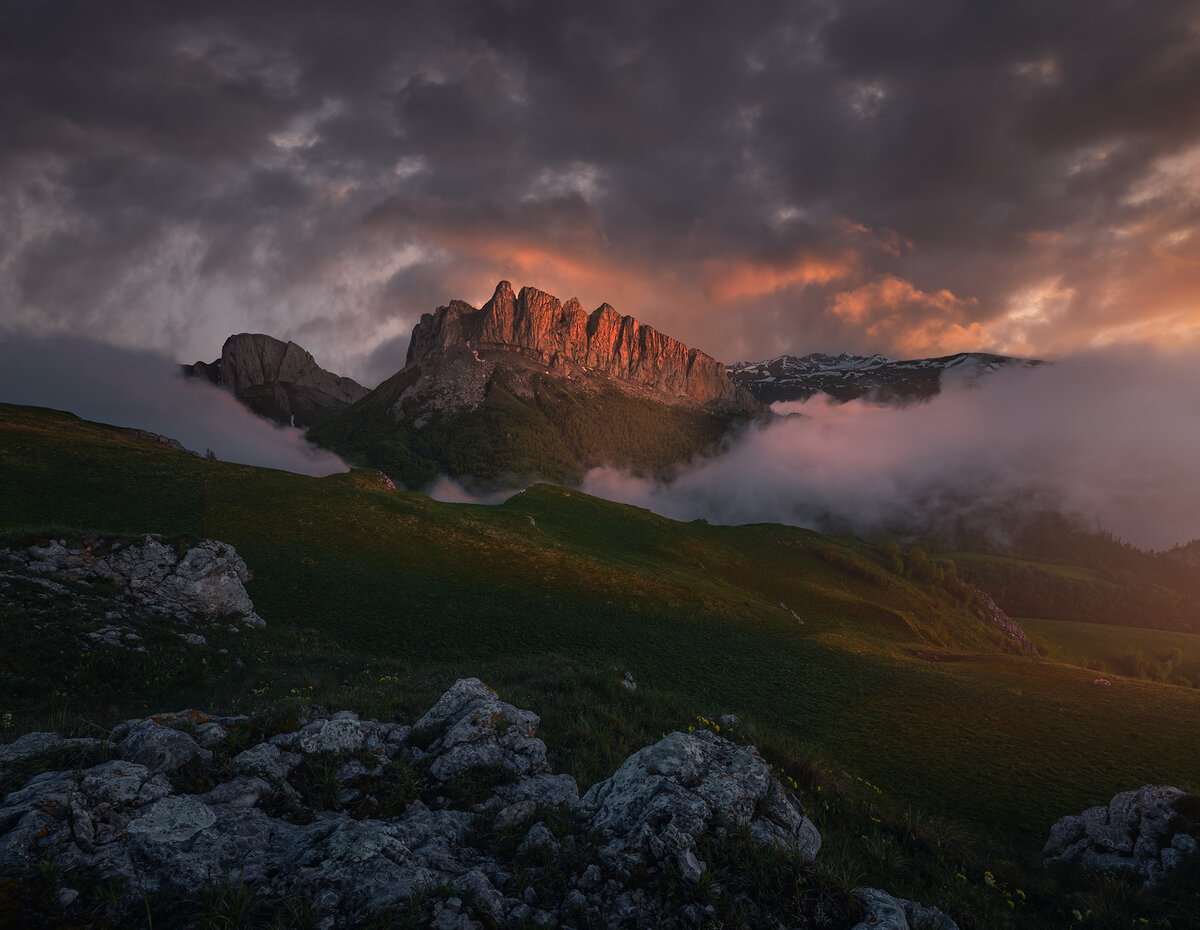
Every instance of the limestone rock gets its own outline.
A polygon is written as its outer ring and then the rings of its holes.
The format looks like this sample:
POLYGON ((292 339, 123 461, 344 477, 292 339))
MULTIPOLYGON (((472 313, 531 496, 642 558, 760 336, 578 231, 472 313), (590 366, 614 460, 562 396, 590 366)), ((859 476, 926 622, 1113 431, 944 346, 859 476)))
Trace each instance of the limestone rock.
POLYGON ((238 616, 245 625, 263 627, 243 586, 252 576, 232 545, 205 539, 178 558, 173 548, 148 535, 139 542, 115 546, 108 552, 95 552, 92 547, 70 548, 53 539, 44 545, 5 553, 29 570, 71 581, 103 578, 113 582, 128 594, 165 613, 178 613, 208 619, 229 615, 238 616))
MULTIPOLYGON (((751 747, 739 747, 711 733, 675 734, 635 755, 579 802, 575 780, 547 772, 544 744, 534 736, 538 716, 507 704, 476 678, 457 681, 414 728, 343 713, 317 719, 235 754, 226 739, 236 719, 186 711, 118 724, 119 758, 82 770, 42 772, 0 800, 0 872, 29 873, 50 855, 66 877, 80 869, 124 885, 136 907, 139 895, 167 889, 187 904, 212 880, 228 872, 271 903, 302 894, 332 918, 331 927, 359 926, 379 909, 417 907, 420 913, 406 914, 418 926, 558 926, 570 921, 596 926, 646 926, 674 907, 688 927, 704 923, 704 909, 630 886, 629 865, 671 863, 686 884, 701 882, 709 866, 696 855, 695 841, 705 830, 746 825, 757 840, 812 855, 821 839, 751 747), (497 830, 524 830, 544 807, 576 807, 554 819, 558 837, 540 820, 529 827, 519 846, 537 862, 562 853, 575 863, 568 883, 522 887, 501 845, 481 841, 481 815, 497 830), (456 800, 441 782, 478 765, 496 765, 518 776, 490 792, 483 802, 456 800), (200 793, 174 788, 166 773, 212 752, 222 754, 201 770, 219 782, 200 793), (297 773, 301 760, 339 752, 334 777, 344 783, 342 803, 311 783, 309 766, 297 773), (415 786, 423 799, 374 805, 370 798, 396 788, 390 757, 414 763, 415 786), (167 723, 216 724, 205 732, 208 748, 167 723), (360 755, 365 750, 381 762, 375 766, 360 755), (346 800, 346 784, 357 796, 346 800)), ((54 733, 26 737, 7 752, 12 757, 63 744, 54 733)), ((523 870, 523 880, 541 870, 535 864, 523 870)))
POLYGON ((1175 787, 1147 785, 1135 790, 1119 793, 1106 805, 1090 808, 1078 816, 1068 815, 1053 825, 1043 853, 1047 862, 1076 862, 1088 869, 1133 871, 1150 884, 1154 884, 1165 870, 1176 867, 1184 856, 1195 852, 1196 842, 1184 829, 1186 825, 1175 804, 1186 793, 1175 787))
POLYGON ((243 333, 230 336, 223 344, 221 358, 211 363, 198 362, 183 368, 185 375, 202 379, 226 388, 254 411, 284 425, 311 426, 362 398, 369 391, 351 379, 338 376, 318 366, 311 354, 294 342, 284 342, 264 334, 243 333))
POLYGON ((564 774, 558 775, 545 773, 523 777, 514 782, 500 786, 495 789, 496 797, 510 804, 526 802, 549 807, 568 807, 577 803, 579 799, 578 785, 573 777, 564 774))
POLYGON ((858 898, 864 909, 864 919, 851 930, 958 930, 957 924, 948 916, 936 908, 921 905, 915 902, 893 896, 878 889, 870 888, 858 888, 852 893, 858 898))
POLYGON ((996 603, 991 597, 981 590, 976 589, 975 600, 979 610, 984 618, 999 628, 1008 637, 1027 655, 1038 656, 1039 652, 1036 646, 1026 633, 1019 623, 1008 616, 996 603))
POLYGON ((442 735, 433 741, 427 751, 430 773, 440 780, 447 780, 472 769, 485 766, 503 768, 517 775, 532 775, 547 771, 545 744, 534 736, 541 719, 535 714, 499 700, 495 692, 478 679, 464 679, 455 683, 414 727, 417 732, 441 731, 442 735))
POLYGON ((47 751, 64 743, 63 738, 56 733, 44 732, 32 732, 22 736, 13 742, 0 747, 0 764, 18 761, 47 751))
POLYGON ((145 720, 133 727, 117 747, 117 754, 123 759, 146 766, 151 772, 173 772, 195 758, 210 762, 213 752, 202 747, 189 735, 173 728, 162 726, 152 720, 145 720))
POLYGON ((526 286, 515 297, 508 281, 499 282, 492 297, 480 310, 457 300, 431 314, 424 314, 412 333, 406 367, 458 346, 468 346, 477 351, 514 351, 538 363, 558 369, 602 372, 610 378, 701 404, 720 403, 751 411, 758 409, 758 403, 729 379, 723 366, 713 358, 627 316, 622 316, 606 303, 588 315, 574 297, 563 304, 556 297, 526 286))
POLYGON ((612 777, 593 786, 580 801, 579 808, 608 840, 599 852, 612 865, 630 865, 647 858, 682 857, 681 868, 692 866, 687 856, 696 838, 712 826, 749 827, 751 836, 762 843, 792 849, 811 860, 820 848, 820 835, 796 803, 771 775, 767 766, 752 747, 740 747, 706 730, 690 734, 676 732, 630 756, 612 777))
POLYGON ((276 745, 269 743, 260 743, 236 755, 232 761, 235 770, 244 775, 259 775, 271 779, 284 779, 301 760, 300 755, 283 751, 276 745))

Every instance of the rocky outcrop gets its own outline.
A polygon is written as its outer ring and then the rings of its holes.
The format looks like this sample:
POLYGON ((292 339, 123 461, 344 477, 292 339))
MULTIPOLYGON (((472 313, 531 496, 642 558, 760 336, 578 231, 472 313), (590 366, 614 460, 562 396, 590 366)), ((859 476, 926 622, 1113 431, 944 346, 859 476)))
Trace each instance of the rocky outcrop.
POLYGON ((1147 785, 1138 789, 1117 794, 1108 804, 1091 808, 1076 816, 1066 816, 1055 823, 1043 851, 1047 862, 1076 862, 1088 869, 1132 871, 1149 883, 1154 885, 1164 872, 1179 865, 1185 857, 1195 855, 1197 851, 1196 833, 1200 825, 1189 822, 1180 812, 1178 803, 1186 793, 1175 787, 1147 785))
MULTIPOLYGON (((403 910, 414 925, 474 930, 484 926, 699 926, 714 912, 702 905, 696 884, 707 866, 695 853, 697 841, 750 842, 815 856, 821 839, 792 794, 777 781, 752 747, 736 745, 712 733, 674 733, 638 753, 580 800, 573 778, 548 772, 544 744, 533 735, 538 716, 507 704, 476 678, 458 681, 415 726, 377 722, 343 711, 245 746, 254 725, 244 717, 209 717, 192 710, 126 722, 89 748, 106 756, 70 770, 46 770, 0 801, 0 869, 14 875, 34 869, 51 851, 64 885, 56 896, 68 919, 77 890, 70 885, 83 870, 123 883, 134 905, 159 889, 185 898, 231 874, 261 901, 309 900, 323 927, 354 927, 381 909, 403 910)), ((63 743, 55 734, 32 734, 0 750, 2 763, 32 761, 63 743)), ((857 909, 846 894, 843 918, 857 909)))
POLYGON ((914 901, 895 897, 878 889, 866 887, 857 889, 852 893, 863 905, 864 919, 851 930, 959 930, 956 922, 937 908, 922 905, 914 901))
POLYGON ((485 355, 493 351, 514 352, 559 372, 595 372, 621 382, 656 391, 668 397, 688 400, 702 404, 719 403, 749 410, 757 409, 757 403, 727 378, 724 366, 708 355, 614 310, 606 303, 588 315, 575 297, 562 304, 557 298, 528 286, 515 295, 508 281, 499 282, 491 299, 480 310, 458 299, 422 317, 412 333, 406 364, 410 366, 460 346, 485 355))
POLYGON ((469 770, 483 766, 500 768, 518 775, 533 775, 548 771, 545 744, 534 736, 540 720, 537 715, 499 700, 495 692, 476 678, 458 681, 415 726, 418 733, 425 735, 437 734, 428 748, 430 774, 443 780, 455 777, 469 770))
POLYGON ((351 379, 338 376, 318 366, 311 354, 294 342, 284 342, 267 335, 243 333, 230 336, 223 345, 221 358, 211 363, 197 362, 184 368, 185 374, 204 379, 227 389, 256 412, 284 424, 306 427, 322 420, 365 396, 369 391, 351 379))
POLYGON ((1027 655, 1038 656, 1039 652, 1036 646, 1026 633, 1019 623, 1009 617, 990 596, 978 588, 975 592, 975 602, 978 610, 984 619, 996 626, 1027 655))
POLYGON ((811 861, 820 849, 821 837, 792 796, 783 789, 753 747, 738 746, 708 731, 688 734, 677 732, 631 755, 612 777, 594 786, 582 799, 580 806, 607 841, 600 847, 601 858, 611 865, 632 868, 643 862, 675 861, 683 878, 696 883, 707 867, 694 854, 696 839, 710 829, 735 830, 745 827, 756 841, 800 854, 811 861))
POLYGON ((149 535, 140 541, 127 544, 99 540, 92 545, 70 548, 62 541, 50 540, 43 546, 0 550, 0 556, 26 571, 48 576, 43 582, 52 585, 100 578, 112 582, 127 595, 164 613, 177 615, 180 619, 234 617, 244 626, 263 626, 243 585, 252 577, 244 562, 231 545, 211 540, 202 541, 179 556, 174 549, 149 535))

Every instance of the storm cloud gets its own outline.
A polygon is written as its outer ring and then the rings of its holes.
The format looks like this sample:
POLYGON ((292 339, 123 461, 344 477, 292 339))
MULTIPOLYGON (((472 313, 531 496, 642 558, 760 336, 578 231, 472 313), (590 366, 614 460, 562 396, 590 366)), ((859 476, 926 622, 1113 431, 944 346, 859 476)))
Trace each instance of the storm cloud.
POLYGON ((551 2, 414 4, 281 2, 16 2, 0 8, 0 213, 0 328, 30 334, 69 333, 190 361, 214 358, 228 333, 257 330, 301 343, 332 369, 372 384, 401 367, 407 334, 420 315, 456 296, 480 304, 501 278, 617 308, 728 361, 792 352, 851 350, 909 356, 975 349, 1054 357, 1094 345, 1186 339, 1200 324, 1200 14, 1179 2, 943 3, 834 2, 606 4, 581 9, 551 2))
MULTIPOLYGON (((997 372, 978 388, 951 387, 928 402, 899 409, 857 401, 838 406, 823 399, 775 406, 779 413, 802 413, 747 432, 726 454, 700 462, 668 484, 636 478, 615 469, 592 470, 581 487, 590 494, 645 507, 680 520, 703 518, 720 523, 781 522, 823 530, 872 534, 909 526, 950 532, 964 515, 993 519, 997 509, 1059 510, 1144 548, 1162 549, 1200 537, 1200 497, 1195 493, 1200 460, 1200 350, 1166 351, 1141 347, 1081 353, 1049 366, 997 372)), ((972 526, 974 533, 989 536, 988 525, 972 526)))

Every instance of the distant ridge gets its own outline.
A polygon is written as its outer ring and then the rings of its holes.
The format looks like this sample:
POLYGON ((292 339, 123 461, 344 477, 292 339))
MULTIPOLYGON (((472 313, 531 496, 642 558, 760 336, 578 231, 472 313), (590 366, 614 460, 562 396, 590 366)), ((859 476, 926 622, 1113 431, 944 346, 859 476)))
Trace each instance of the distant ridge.
POLYGON ((972 384, 1003 368, 1039 366, 1042 361, 982 353, 961 353, 935 358, 896 360, 880 355, 862 356, 845 353, 835 356, 818 353, 802 356, 781 355, 765 361, 737 363, 726 368, 731 380, 747 390, 759 401, 766 404, 782 401, 805 400, 821 392, 840 402, 864 398, 886 404, 900 405, 926 400, 938 394, 943 386, 951 381, 972 384))

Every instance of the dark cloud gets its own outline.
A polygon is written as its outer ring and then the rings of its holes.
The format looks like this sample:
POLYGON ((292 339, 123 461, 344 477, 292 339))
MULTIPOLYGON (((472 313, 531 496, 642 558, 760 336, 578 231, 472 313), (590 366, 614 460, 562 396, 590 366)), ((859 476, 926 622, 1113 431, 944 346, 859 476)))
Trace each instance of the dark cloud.
POLYGON ((299 341, 340 372, 375 381, 420 314, 457 296, 481 303, 500 277, 621 309, 729 360, 793 351, 848 350, 902 353, 979 347, 1056 356, 1099 341, 1171 339, 1200 325, 1200 17, 1187 4, 1104 2, 777 2, 746 10, 721 2, 605 4, 581 9, 548 2, 414 4, 282 2, 17 2, 0 8, 0 210, 0 295, 8 328, 75 333, 173 353, 182 360, 213 357, 228 332, 256 330, 299 341), (885 300, 855 316, 844 309, 874 297, 885 300))

